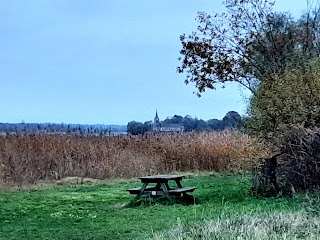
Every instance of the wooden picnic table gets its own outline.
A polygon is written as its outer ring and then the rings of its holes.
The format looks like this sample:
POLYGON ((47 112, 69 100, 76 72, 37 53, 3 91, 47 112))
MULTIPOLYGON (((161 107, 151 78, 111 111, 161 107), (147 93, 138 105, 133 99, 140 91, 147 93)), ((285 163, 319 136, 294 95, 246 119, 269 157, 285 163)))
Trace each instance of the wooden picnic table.
POLYGON ((142 187, 138 188, 127 189, 127 190, 131 194, 137 194, 136 198, 139 199, 142 195, 146 195, 155 197, 160 196, 165 196, 169 199, 172 199, 172 196, 186 196, 188 192, 192 192, 197 188, 193 187, 182 187, 181 182, 184 177, 185 176, 179 175, 154 175, 152 176, 139 177, 142 183, 142 187), (177 187, 172 189, 169 185, 169 181, 175 181, 177 187), (149 184, 155 184, 155 186, 152 186, 148 187, 149 184))

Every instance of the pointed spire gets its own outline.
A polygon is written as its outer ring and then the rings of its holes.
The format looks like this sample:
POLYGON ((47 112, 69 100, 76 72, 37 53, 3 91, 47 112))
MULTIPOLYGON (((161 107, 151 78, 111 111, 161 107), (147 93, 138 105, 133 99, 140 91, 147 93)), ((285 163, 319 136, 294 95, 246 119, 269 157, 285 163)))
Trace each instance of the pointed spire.
POLYGON ((160 120, 159 119, 158 114, 156 109, 156 115, 154 119, 154 123, 157 124, 155 123, 159 123, 160 120))
POLYGON ((156 115, 154 119, 153 130, 154 131, 160 131, 160 121, 158 115, 157 108, 156 111, 156 115))

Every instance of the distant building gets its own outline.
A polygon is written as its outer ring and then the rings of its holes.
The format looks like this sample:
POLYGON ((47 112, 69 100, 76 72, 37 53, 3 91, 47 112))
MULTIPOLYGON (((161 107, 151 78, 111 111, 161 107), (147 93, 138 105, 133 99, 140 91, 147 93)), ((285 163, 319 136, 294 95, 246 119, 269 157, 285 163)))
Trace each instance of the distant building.
POLYGON ((157 110, 156 113, 154 120, 153 127, 153 132, 183 132, 184 130, 184 126, 182 124, 176 123, 165 123, 161 122, 158 116, 157 110))

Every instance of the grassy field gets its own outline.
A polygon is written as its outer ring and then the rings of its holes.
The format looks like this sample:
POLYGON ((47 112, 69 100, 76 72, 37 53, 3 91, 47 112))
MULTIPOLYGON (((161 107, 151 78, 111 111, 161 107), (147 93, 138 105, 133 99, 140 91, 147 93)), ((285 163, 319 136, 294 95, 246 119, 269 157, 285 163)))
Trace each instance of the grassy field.
POLYGON ((232 239, 230 229, 238 232, 237 237, 241 233, 258 228, 265 228, 262 221, 267 219, 266 226, 270 226, 271 223, 280 224, 279 234, 290 232, 299 223, 307 233, 317 230, 316 226, 306 226, 301 223, 283 221, 289 217, 297 219, 296 213, 304 221, 310 217, 315 217, 310 220, 314 223, 319 221, 311 212, 305 213, 306 209, 312 209, 313 203, 303 195, 299 197, 272 199, 259 199, 249 194, 250 182, 247 176, 228 174, 191 175, 181 182, 186 186, 194 186, 198 188, 194 193, 195 201, 172 203, 164 201, 152 202, 149 198, 137 203, 132 201, 133 197, 124 190, 130 187, 141 186, 137 180, 116 180, 92 184, 74 185, 49 185, 37 188, 13 189, 1 190, 0 195, 0 239, 101 239, 232 239), (221 228, 220 235, 216 235, 217 227, 221 228), (210 233, 220 237, 210 237, 210 233))

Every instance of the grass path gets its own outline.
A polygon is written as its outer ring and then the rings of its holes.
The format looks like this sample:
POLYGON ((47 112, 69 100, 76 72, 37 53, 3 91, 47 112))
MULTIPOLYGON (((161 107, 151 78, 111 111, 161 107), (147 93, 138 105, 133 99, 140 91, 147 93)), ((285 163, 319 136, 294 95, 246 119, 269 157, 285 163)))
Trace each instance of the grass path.
POLYGON ((118 239, 145 239, 158 232, 164 232, 173 228, 180 220, 187 224, 192 224, 207 219, 215 219, 222 215, 226 216, 244 213, 261 213, 283 211, 295 211, 301 208, 301 201, 297 198, 289 199, 285 198, 279 199, 258 199, 250 195, 249 191, 250 187, 249 178, 238 175, 224 174, 220 175, 194 176, 183 180, 183 186, 194 186, 198 188, 194 193, 197 202, 193 204, 182 204, 154 203, 150 204, 146 201, 137 206, 128 205, 133 198, 124 190, 131 187, 140 186, 140 182, 133 180, 124 181, 120 180, 88 185, 51 186, 37 189, 21 190, 6 190, 0 191, 0 239, 24 239, 118 239))

